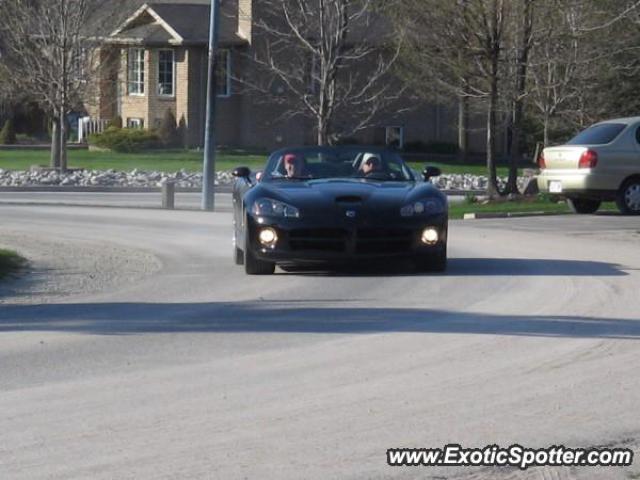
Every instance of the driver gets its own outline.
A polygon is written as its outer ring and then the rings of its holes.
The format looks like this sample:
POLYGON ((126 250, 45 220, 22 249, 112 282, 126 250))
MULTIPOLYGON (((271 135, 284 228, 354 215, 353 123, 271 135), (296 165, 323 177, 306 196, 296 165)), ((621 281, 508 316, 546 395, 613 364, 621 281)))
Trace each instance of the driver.
POLYGON ((360 169, 363 175, 366 176, 372 174, 379 173, 383 173, 382 162, 380 156, 372 153, 368 153, 364 155, 362 163, 360 169))
POLYGON ((283 158, 286 175, 288 178, 301 177, 305 175, 305 162, 303 158, 298 155, 290 153, 292 154, 286 154, 283 158))

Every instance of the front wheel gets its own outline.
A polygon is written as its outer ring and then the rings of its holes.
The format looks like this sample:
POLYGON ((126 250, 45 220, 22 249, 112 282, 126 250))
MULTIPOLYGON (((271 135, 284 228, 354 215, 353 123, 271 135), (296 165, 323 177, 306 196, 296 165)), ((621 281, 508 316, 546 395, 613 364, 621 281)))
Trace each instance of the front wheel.
POLYGON ((275 271, 275 263, 261 260, 255 257, 251 251, 249 244, 249 235, 247 231, 245 234, 246 239, 244 253, 244 261, 245 273, 249 275, 272 275, 275 271))
POLYGON ((640 215, 640 179, 631 179, 624 184, 619 191, 616 200, 617 206, 621 213, 627 215, 640 215))
POLYGON ((578 198, 568 198, 567 203, 572 211, 577 214, 592 214, 596 212, 599 208, 601 204, 601 200, 586 199, 578 198))
POLYGON ((426 272, 442 272, 446 271, 447 267, 447 249, 446 245, 437 252, 425 255, 420 256, 417 260, 417 266, 419 271, 426 272))

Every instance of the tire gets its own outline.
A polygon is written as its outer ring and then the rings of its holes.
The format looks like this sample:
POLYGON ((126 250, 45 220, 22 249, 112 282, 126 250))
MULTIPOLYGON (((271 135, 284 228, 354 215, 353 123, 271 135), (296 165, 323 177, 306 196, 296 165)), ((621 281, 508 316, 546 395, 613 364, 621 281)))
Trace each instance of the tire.
POLYGON ((272 275, 275 271, 275 263, 261 260, 256 258, 252 253, 249 247, 249 236, 248 232, 245 232, 245 238, 244 261, 245 273, 249 275, 272 275))
POLYGON ((616 199, 616 203, 619 210, 622 214, 629 215, 640 215, 640 178, 634 178, 625 182, 618 192, 616 199))
POLYGON ((568 198, 567 203, 570 208, 574 213, 579 214, 593 214, 599 209, 601 204, 601 200, 588 199, 578 198, 568 198))
POLYGON ((446 244, 441 250, 436 253, 431 254, 424 256, 420 256, 417 260, 417 264, 419 271, 424 272, 431 272, 438 273, 445 272, 447 268, 447 249, 446 244))

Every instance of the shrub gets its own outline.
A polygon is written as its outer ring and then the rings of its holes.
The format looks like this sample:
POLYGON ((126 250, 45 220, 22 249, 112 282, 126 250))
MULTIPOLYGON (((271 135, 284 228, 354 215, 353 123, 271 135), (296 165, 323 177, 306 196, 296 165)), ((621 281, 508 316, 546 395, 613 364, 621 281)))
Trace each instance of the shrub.
POLYGON ((475 194, 469 192, 465 194, 465 203, 468 204, 474 204, 478 203, 478 199, 475 194))
POLYGON ((112 150, 117 152, 126 153, 132 153, 159 147, 159 138, 155 133, 140 129, 119 129, 114 127, 110 127, 100 134, 94 134, 89 137, 89 143, 98 147, 112 150))
POLYGON ((14 120, 10 119, 5 122, 4 126, 0 132, 0 144, 11 145, 15 144, 17 140, 13 122, 14 120))
POLYGON ((122 129, 123 127, 123 121, 121 116, 116 116, 108 123, 107 128, 111 128, 122 129))
POLYGON ((2 249, 0 249, 0 279, 23 268, 27 263, 26 259, 25 259, 13 251, 2 249))
POLYGON ((179 145, 180 141, 179 134, 175 117, 171 110, 167 109, 162 121, 161 125, 158 131, 158 135, 162 144, 166 147, 175 147, 179 145))
POLYGON ((180 140, 180 147, 187 149, 188 148, 187 131, 187 125, 186 120, 184 115, 182 115, 179 122, 178 127, 178 136, 180 140))

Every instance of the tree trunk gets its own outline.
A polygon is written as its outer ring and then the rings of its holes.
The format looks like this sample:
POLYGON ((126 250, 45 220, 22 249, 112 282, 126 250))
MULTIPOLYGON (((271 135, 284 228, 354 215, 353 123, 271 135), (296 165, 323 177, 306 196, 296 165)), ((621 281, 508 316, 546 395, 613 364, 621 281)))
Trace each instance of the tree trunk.
POLYGON ((60 148, 59 117, 55 116, 52 120, 51 146, 50 167, 56 169, 60 169, 60 148))
POLYGON ((66 117, 64 109, 61 112, 59 122, 60 127, 59 130, 60 134, 59 147, 59 170, 64 173, 67 169, 67 132, 66 117))
POLYGON ((549 145, 549 124, 550 120, 549 116, 545 113, 543 120, 543 146, 546 147, 549 145))
POLYGON ((521 156, 521 147, 522 125, 524 116, 523 111, 524 98, 526 91, 526 82, 528 61, 533 27, 533 21, 532 0, 525 0, 524 5, 521 42, 519 46, 516 61, 516 83, 514 103, 513 119, 509 163, 509 176, 506 189, 507 193, 519 193, 517 185, 517 176, 518 162, 521 156))
POLYGON ((492 84, 492 92, 490 96, 487 118, 487 150, 486 154, 488 179, 487 194, 491 199, 496 198, 499 194, 497 183, 497 172, 495 154, 495 135, 496 113, 496 95, 494 93, 492 84))
POLYGON ((495 140, 496 112, 498 100, 498 72, 499 50, 495 49, 492 53, 491 64, 491 71, 489 100, 487 120, 487 160, 488 180, 487 193, 490 198, 495 198, 500 195, 497 182, 497 171, 495 153, 495 140))
POLYGON ((460 96, 458 100, 458 150, 459 160, 466 161, 468 157, 468 98, 465 96, 460 96))
POLYGON ((317 121, 317 142, 318 146, 323 146, 328 145, 328 126, 325 118, 321 116, 318 116, 317 121))

